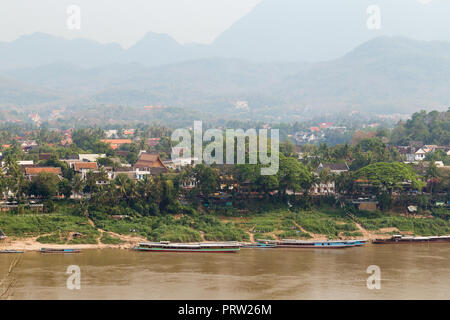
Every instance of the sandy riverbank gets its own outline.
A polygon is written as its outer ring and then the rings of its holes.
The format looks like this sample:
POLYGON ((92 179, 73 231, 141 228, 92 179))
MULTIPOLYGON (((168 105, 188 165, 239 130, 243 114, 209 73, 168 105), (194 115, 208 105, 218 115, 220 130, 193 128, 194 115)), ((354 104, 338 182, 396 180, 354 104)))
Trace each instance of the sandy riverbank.
MULTIPOLYGON (((105 231, 99 228, 100 234, 97 244, 46 244, 38 242, 38 236, 25 238, 10 237, 0 241, 0 250, 38 251, 42 248, 60 249, 62 248, 85 249, 105 249, 109 248, 120 249, 130 249, 135 246, 140 242, 144 242, 149 241, 142 237, 123 235, 112 232, 107 232, 112 236, 120 239, 123 242, 119 244, 104 244, 100 242, 101 236, 105 231)), ((392 237, 389 233, 397 232, 400 233, 397 228, 385 228, 375 231, 369 231, 363 228, 360 224, 356 223, 358 230, 364 236, 360 237, 342 237, 342 240, 349 240, 362 239, 369 240, 388 238, 392 237)), ((324 241, 328 240, 325 235, 309 233, 312 237, 307 241, 324 241)), ((258 239, 265 236, 250 233, 250 242, 254 242, 258 239)), ((205 242, 211 242, 209 241, 205 241, 203 233, 201 239, 205 242)), ((269 235, 276 237, 275 233, 269 235)), ((298 226, 302 231, 306 232, 299 226, 298 226)), ((404 231, 403 234, 407 234, 404 231)))
POLYGON ((38 251, 42 248, 60 249, 62 248, 85 249, 104 249, 108 248, 123 249, 129 249, 141 242, 148 241, 144 238, 125 236, 120 236, 121 240, 125 242, 118 244, 105 244, 101 243, 93 244, 45 244, 41 243, 36 240, 39 237, 23 238, 8 238, 0 241, 0 250, 9 250, 32 251, 38 251))

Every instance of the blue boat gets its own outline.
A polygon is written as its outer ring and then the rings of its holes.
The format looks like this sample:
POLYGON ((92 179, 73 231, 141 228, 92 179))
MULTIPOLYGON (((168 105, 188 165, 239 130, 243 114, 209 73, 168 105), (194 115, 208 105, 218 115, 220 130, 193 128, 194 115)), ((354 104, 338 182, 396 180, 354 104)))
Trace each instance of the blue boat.
POLYGON ((354 240, 356 244, 356 246, 363 246, 367 244, 368 240, 364 239, 357 239, 359 240, 354 240))
POLYGON ((282 240, 270 240, 269 243, 274 244, 278 248, 334 248, 332 249, 353 247, 363 245, 363 242, 356 240, 349 240, 315 241, 308 241, 288 239, 284 239, 282 240))
POLYGON ((40 252, 43 253, 79 253, 82 251, 79 249, 55 249, 45 248, 41 248, 40 252))
POLYGON ((258 240, 258 242, 257 243, 245 244, 241 244, 241 248, 257 248, 261 249, 268 248, 276 248, 276 244, 272 243, 267 243, 267 241, 263 240, 258 240))

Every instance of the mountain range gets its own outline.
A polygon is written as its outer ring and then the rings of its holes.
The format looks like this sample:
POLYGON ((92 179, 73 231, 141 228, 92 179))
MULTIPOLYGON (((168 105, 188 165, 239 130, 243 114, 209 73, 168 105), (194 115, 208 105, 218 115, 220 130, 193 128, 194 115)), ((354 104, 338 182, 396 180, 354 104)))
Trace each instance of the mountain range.
POLYGON ((101 44, 92 40, 80 39, 71 40, 42 33, 26 35, 12 42, 0 42, 0 108, 25 109, 35 111, 60 107, 77 108, 84 106, 111 105, 124 107, 154 105, 173 106, 193 111, 242 119, 287 120, 300 119, 317 114, 350 112, 355 110, 373 113, 408 113, 421 109, 446 109, 450 104, 450 30, 447 25, 450 1, 436 0, 424 5, 424 0, 377 0, 380 10, 381 30, 369 30, 366 25, 367 9, 373 2, 368 0, 263 0, 255 9, 235 23, 211 44, 180 44, 166 34, 149 33, 129 49, 123 49, 119 44, 101 44))
POLYGON ((256 63, 241 59, 221 58, 206 58, 154 67, 133 63, 87 68, 61 62, 38 67, 13 69, 0 72, 0 105, 5 106, 19 105, 33 108, 59 106, 91 106, 100 104, 130 106, 162 105, 210 113, 216 116, 231 116, 248 119, 298 119, 323 113, 341 113, 355 110, 372 113, 408 113, 421 109, 446 109, 450 104, 450 42, 429 41, 418 41, 400 37, 380 37, 364 43, 341 57, 326 62, 310 63, 295 62, 277 63, 256 63), (245 101, 249 107, 239 108, 238 101, 245 101))
POLYGON ((220 35, 210 45, 198 44, 180 44, 168 35, 150 32, 134 45, 124 50, 118 43, 102 44, 91 40, 81 39, 70 40, 63 38, 41 33, 25 35, 12 42, 0 42, 0 69, 31 67, 63 62, 85 67, 94 67, 116 63, 138 63, 148 66, 156 66, 203 58, 229 58, 242 59, 254 62, 281 62, 304 61, 315 62, 336 59, 363 43, 380 36, 402 36, 419 40, 433 40, 450 41, 450 31, 448 19, 450 12, 450 2, 445 0, 377 0, 376 5, 379 9, 380 29, 369 29, 366 22, 373 14, 368 8, 374 5, 373 0, 262 0, 252 11, 237 21, 220 35))

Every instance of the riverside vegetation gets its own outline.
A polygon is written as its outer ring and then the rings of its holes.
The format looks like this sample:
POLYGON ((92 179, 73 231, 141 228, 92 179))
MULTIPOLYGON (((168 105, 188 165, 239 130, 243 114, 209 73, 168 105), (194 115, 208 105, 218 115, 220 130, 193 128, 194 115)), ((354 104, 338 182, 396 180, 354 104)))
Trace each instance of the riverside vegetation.
MULTIPOLYGON (((344 210, 328 207, 306 210, 295 208, 279 208, 243 216, 218 214, 213 212, 208 214, 198 212, 192 208, 176 215, 146 216, 127 210, 129 214, 117 220, 106 212, 91 209, 87 216, 77 214, 77 205, 68 200, 62 203, 58 203, 56 211, 49 214, 37 214, 26 211, 22 214, 10 213, 0 215, 0 228, 12 238, 26 238, 35 237, 38 242, 60 244, 121 244, 123 241, 113 234, 143 237, 152 241, 193 242, 200 241, 250 241, 258 238, 273 239, 293 238, 300 239, 322 238, 333 239, 351 237, 360 237, 364 235, 352 219, 347 216, 344 210), (74 234, 80 234, 75 239, 74 234)), ((450 234, 450 216, 441 210, 435 210, 432 218, 420 217, 411 217, 385 212, 358 212, 357 221, 364 230, 380 236, 395 233, 404 233, 427 236, 427 235, 450 234)))

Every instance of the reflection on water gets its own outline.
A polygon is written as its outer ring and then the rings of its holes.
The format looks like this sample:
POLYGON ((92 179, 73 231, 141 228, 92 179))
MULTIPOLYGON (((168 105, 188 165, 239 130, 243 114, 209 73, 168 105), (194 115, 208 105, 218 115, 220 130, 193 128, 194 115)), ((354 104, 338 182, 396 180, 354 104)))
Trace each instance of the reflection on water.
MULTIPOLYGON (((396 299, 450 299, 450 244, 403 244, 399 245, 369 245, 365 247, 341 249, 243 249, 237 254, 177 253, 150 253, 111 249, 101 250, 87 250, 75 255, 45 255, 35 252, 29 252, 21 255, 21 261, 11 275, 15 281, 9 298, 18 299, 396 299), (81 290, 70 290, 66 288, 67 270, 68 265, 78 265, 81 269, 81 290), (381 290, 369 290, 365 284, 369 275, 365 272, 369 265, 378 265, 381 269, 381 290)), ((10 264, 17 255, 0 255, 0 280, 6 274, 10 264)))

